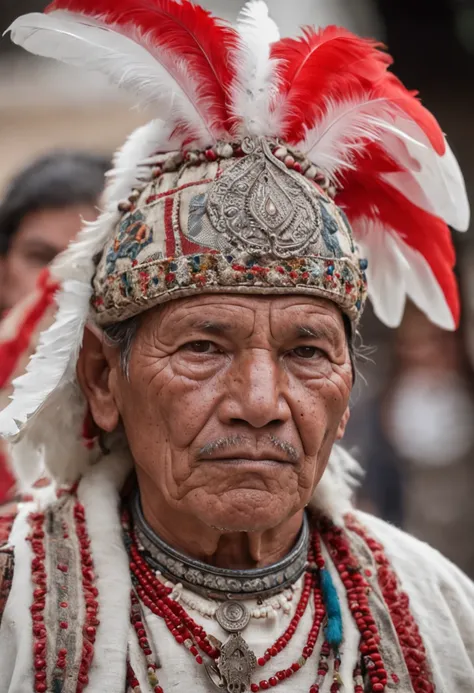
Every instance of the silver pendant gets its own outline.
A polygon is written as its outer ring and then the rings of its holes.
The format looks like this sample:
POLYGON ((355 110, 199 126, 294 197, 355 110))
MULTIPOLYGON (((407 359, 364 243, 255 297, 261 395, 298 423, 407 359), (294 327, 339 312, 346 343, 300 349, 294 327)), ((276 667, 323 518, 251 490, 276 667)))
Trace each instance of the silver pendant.
POLYGON ((220 605, 216 612, 215 617, 220 626, 227 632, 232 633, 241 632, 248 624, 250 620, 250 614, 245 605, 240 602, 230 600, 225 602, 220 605))
POLYGON ((221 653, 218 661, 217 666, 227 689, 228 693, 244 693, 250 689, 251 677, 257 663, 255 655, 250 649, 244 639, 237 633, 232 633, 221 649, 221 653))
POLYGON ((229 601, 222 604, 216 612, 216 619, 221 627, 229 633, 229 637, 220 649, 220 656, 215 664, 206 666, 208 675, 219 690, 229 693, 244 693, 250 689, 251 677, 257 663, 255 655, 241 636, 239 632, 249 624, 250 614, 247 608, 241 602, 229 601))

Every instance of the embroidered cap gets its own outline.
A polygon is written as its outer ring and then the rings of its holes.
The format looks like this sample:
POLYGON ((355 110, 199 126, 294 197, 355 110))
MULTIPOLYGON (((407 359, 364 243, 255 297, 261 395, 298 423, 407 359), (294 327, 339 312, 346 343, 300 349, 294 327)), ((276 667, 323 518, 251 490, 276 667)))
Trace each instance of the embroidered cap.
POLYGON ((207 292, 280 293, 306 293, 325 297, 336 302, 356 324, 366 296, 365 263, 359 260, 347 218, 321 186, 329 187, 320 173, 320 184, 304 176, 300 163, 295 171, 296 158, 273 138, 248 138, 239 144, 221 143, 206 152, 157 157, 149 167, 153 169, 152 180, 141 189, 134 190, 128 200, 119 204, 123 213, 115 232, 106 245, 94 276, 92 301, 98 322, 103 325, 123 320, 170 299, 207 292))

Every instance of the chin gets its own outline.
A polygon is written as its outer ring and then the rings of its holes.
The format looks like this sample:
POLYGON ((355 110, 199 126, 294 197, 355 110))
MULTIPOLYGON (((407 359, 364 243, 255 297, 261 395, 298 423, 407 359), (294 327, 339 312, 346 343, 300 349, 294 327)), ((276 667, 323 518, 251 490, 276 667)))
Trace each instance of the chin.
POLYGON ((293 506, 292 499, 272 495, 265 491, 257 490, 238 490, 227 492, 224 497, 220 497, 217 502, 209 502, 206 507, 200 509, 199 515, 201 520, 207 525, 215 529, 228 532, 252 532, 268 530, 278 526, 286 519, 297 511, 293 506))

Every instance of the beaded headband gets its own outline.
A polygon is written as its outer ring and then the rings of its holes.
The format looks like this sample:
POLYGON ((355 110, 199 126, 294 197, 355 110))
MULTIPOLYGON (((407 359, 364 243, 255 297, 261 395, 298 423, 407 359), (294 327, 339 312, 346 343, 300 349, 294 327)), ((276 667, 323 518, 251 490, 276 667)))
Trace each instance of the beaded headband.
POLYGON ((96 445, 82 445, 81 433, 86 403, 76 381, 75 370, 86 321, 104 325, 123 320, 173 298, 206 292, 237 292, 269 294, 302 293, 331 299, 357 326, 367 291, 377 315, 389 326, 399 325, 407 296, 439 326, 453 330, 459 319, 459 296, 453 270, 455 258, 448 224, 463 231, 469 224, 469 208, 461 171, 437 121, 388 69, 392 60, 377 42, 360 38, 341 28, 304 29, 301 37, 281 39, 263 0, 251 0, 243 9, 234 28, 187 0, 55 0, 44 12, 22 16, 9 27, 13 41, 33 53, 102 72, 153 110, 157 119, 136 131, 118 154, 106 194, 104 212, 52 266, 53 279, 62 282, 55 324, 45 333, 25 375, 16 381, 13 401, 0 416, 0 433, 16 441, 14 454, 45 464, 57 481, 73 481, 101 454, 96 445))

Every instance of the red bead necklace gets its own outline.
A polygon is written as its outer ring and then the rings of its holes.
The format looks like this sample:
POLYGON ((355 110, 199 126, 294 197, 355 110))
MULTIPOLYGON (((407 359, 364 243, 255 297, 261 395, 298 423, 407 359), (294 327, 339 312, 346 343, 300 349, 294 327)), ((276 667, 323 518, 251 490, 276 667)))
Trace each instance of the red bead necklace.
MULTIPOLYGON (((370 692, 375 693, 381 693, 385 691, 388 679, 387 674, 379 648, 381 638, 371 612, 368 597, 369 585, 362 571, 358 560, 352 552, 348 538, 343 530, 328 521, 323 521, 321 525, 322 535, 328 547, 346 591, 349 608, 361 635, 360 651, 364 659, 365 669, 369 672, 370 684, 370 692)), ((362 693, 363 689, 357 685, 354 693, 362 693)))
MULTIPOLYGON (((186 647, 199 665, 203 664, 202 653, 216 661, 221 653, 212 643, 204 628, 198 625, 179 603, 170 597, 172 588, 166 586, 158 579, 141 554, 133 532, 129 532, 130 567, 139 600, 153 613, 163 619, 177 643, 186 647)), ((252 693, 268 689, 293 676, 306 662, 312 656, 326 612, 318 578, 318 571, 326 566, 322 555, 319 534, 315 531, 312 536, 312 540, 308 555, 309 570, 304 577, 302 592, 294 615, 285 631, 265 652, 257 661, 258 666, 262 667, 284 650, 293 637, 312 597, 314 605, 313 622, 300 657, 287 668, 281 669, 267 679, 251 684, 252 693)), ((137 601, 137 597, 132 595, 132 620, 140 646, 146 658, 149 668, 155 672, 157 668, 150 660, 152 652, 141 617, 133 613, 133 608, 137 601)), ((330 644, 324 643, 318 667, 318 681, 311 689, 311 693, 317 693, 328 668, 327 661, 331 652, 330 644)), ((138 682, 129 665, 129 684, 133 691, 139 692, 138 682)), ((156 693, 162 693, 162 687, 158 685, 153 689, 156 693)), ((334 665, 339 668, 340 660, 336 656, 334 665)), ((332 693, 339 690, 339 684, 332 688, 332 693)), ((123 524, 128 525, 128 520, 125 516, 123 524)))
MULTIPOLYGON (((353 693, 382 693, 386 690, 389 676, 381 652, 381 636, 371 612, 369 597, 371 590, 369 579, 373 578, 371 569, 361 569, 359 558, 353 553, 348 533, 323 517, 318 524, 319 530, 313 532, 308 557, 308 569, 304 577, 302 592, 294 615, 284 633, 257 660, 258 667, 262 667, 284 650, 293 637, 312 598, 314 605, 313 622, 300 657, 287 668, 279 670, 273 675, 249 686, 252 693, 272 688, 296 673, 313 654, 326 611, 318 573, 325 568, 320 541, 324 540, 346 592, 348 606, 360 634, 359 659, 353 673, 353 693)), ((130 566, 137 596, 132 594, 132 620, 139 643, 147 662, 149 680, 155 693, 164 693, 156 677, 157 669, 141 615, 141 602, 155 614, 162 618, 178 643, 185 646, 199 665, 203 664, 203 654, 216 661, 220 655, 219 649, 212 645, 214 641, 170 595, 173 590, 159 581, 141 554, 133 533, 128 531, 129 536, 130 566)), ((381 545, 370 537, 354 519, 347 518, 348 528, 363 538, 374 557, 377 576, 387 605, 395 624, 412 682, 419 688, 431 692, 433 687, 422 641, 408 606, 408 599, 399 589, 396 578, 381 545)), ((308 693, 320 693, 329 669, 329 659, 333 656, 333 671, 330 693, 340 693, 342 682, 339 673, 341 662, 340 654, 325 640, 321 648, 314 681, 308 693)), ((134 693, 142 693, 137 679, 129 665, 127 679, 134 693)), ((394 683, 400 679, 393 671, 390 675, 394 683)))

